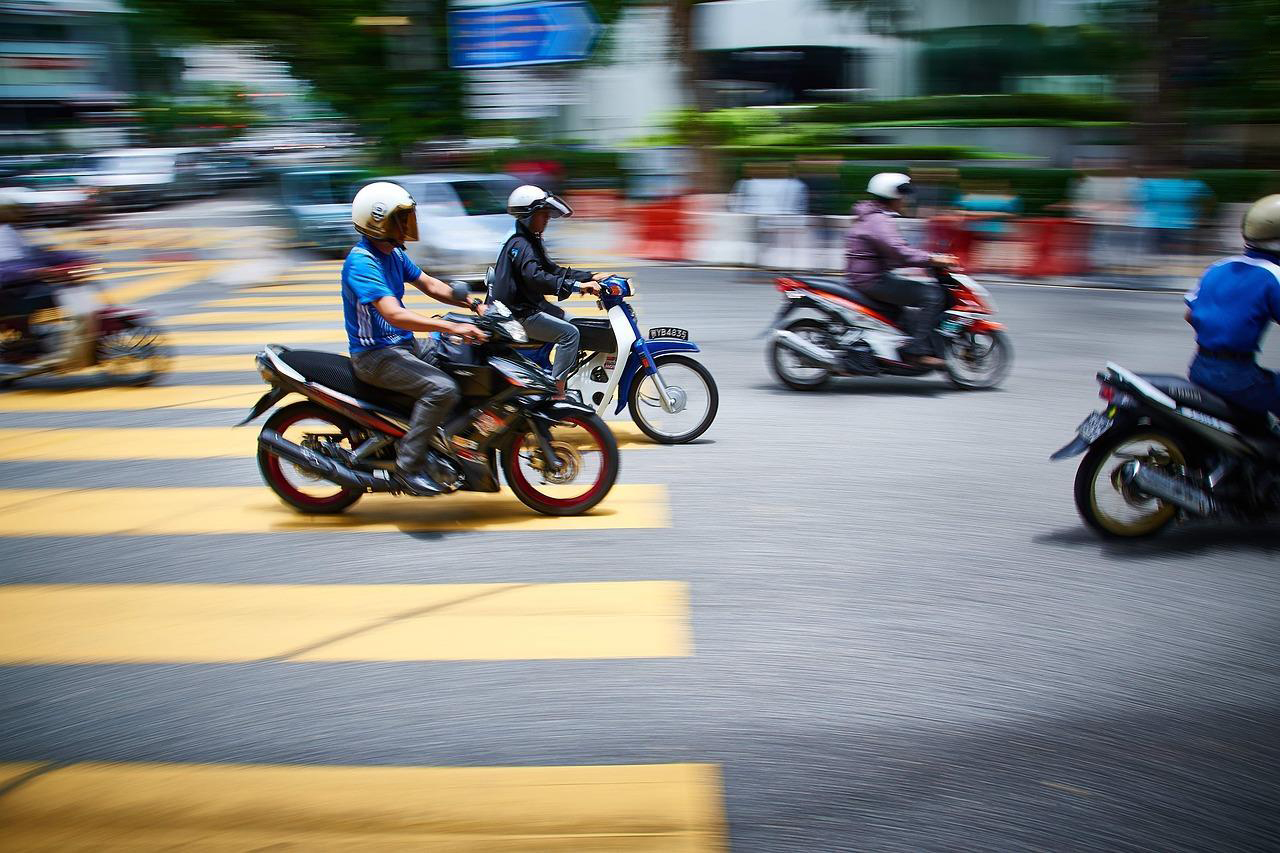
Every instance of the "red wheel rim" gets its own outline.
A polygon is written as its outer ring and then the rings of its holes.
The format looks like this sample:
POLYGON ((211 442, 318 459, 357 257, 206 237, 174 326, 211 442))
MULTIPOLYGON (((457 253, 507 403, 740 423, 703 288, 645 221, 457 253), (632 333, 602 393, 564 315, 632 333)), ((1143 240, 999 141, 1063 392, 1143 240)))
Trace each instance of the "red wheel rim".
POLYGON ((561 423, 575 426, 584 430, 594 439, 602 460, 596 479, 589 490, 584 494, 568 498, 556 498, 545 494, 528 481, 520 464, 520 451, 524 447, 527 433, 520 436, 512 443, 510 465, 512 487, 533 498, 538 502, 551 507, 566 509, 591 501, 598 497, 605 485, 608 465, 605 456, 607 446, 603 437, 592 423, 571 417, 564 419, 561 423))
MULTIPOLYGON (((321 508, 345 499, 348 493, 346 488, 335 484, 336 492, 330 495, 320 496, 311 495, 297 488, 284 474, 280 457, 266 450, 266 466, 273 484, 281 490, 288 493, 293 500, 311 507, 321 508)), ((307 420, 325 420, 311 412, 300 412, 278 424, 277 431, 282 437, 286 430, 299 422, 307 420)), ((350 440, 350 436, 338 424, 327 422, 333 427, 350 440)))

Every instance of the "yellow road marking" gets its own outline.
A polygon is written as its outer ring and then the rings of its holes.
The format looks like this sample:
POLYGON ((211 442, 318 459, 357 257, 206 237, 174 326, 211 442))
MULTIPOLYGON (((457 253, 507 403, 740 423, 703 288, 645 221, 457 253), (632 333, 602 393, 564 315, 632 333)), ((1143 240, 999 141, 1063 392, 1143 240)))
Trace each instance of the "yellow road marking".
MULTIPOLYGON (((677 764, 509 767, 434 767, 127 764, 83 763, 52 769, 11 790, 0 801, 0 813, 8 848, 26 851, 109 849, 153 853, 159 851, 304 850, 318 853, 428 851, 438 853, 542 853, 610 851, 617 853, 726 853, 728 846, 720 770, 715 764, 677 764)), ((30 772, 32 765, 20 764, 8 773, 30 772)))
POLYGON ((159 663, 242 663, 268 660, 298 662, 601 659, 689 656, 692 645, 686 584, 674 581, 515 584, 331 585, 214 584, 0 585, 0 665, 159 663))
POLYGON ((327 307, 331 310, 341 310, 341 297, 337 290, 333 289, 326 295, 258 296, 218 299, 203 303, 201 308, 250 308, 292 307, 313 308, 327 307))
MULTIPOLYGON (((0 461, 99 461, 169 459, 243 458, 256 455, 258 427, 253 426, 238 429, 220 427, 190 427, 66 428, 34 429, 0 428, 0 461)), ((610 421, 609 426, 623 449, 635 450, 659 447, 629 421, 610 421)))
POLYGON ((164 407, 248 409, 268 388, 264 385, 190 385, 131 388, 100 388, 80 391, 50 390, 11 391, 0 394, 0 412, 40 412, 141 410, 164 407))
POLYGON ((198 326, 232 324, 253 324, 268 325, 282 323, 313 322, 333 321, 337 318, 341 319, 341 304, 334 304, 325 309, 272 311, 234 311, 202 312, 165 318, 164 322, 165 326, 198 326))
POLYGON ((347 337, 344 329, 340 323, 334 326, 322 328, 270 328, 266 327, 237 330, 180 330, 167 332, 165 336, 167 342, 174 346, 242 346, 260 348, 269 343, 292 345, 305 344, 347 344, 347 337))
POLYGON ((108 298, 115 302, 126 303, 139 300, 185 287, 208 278, 212 271, 218 266, 220 262, 199 262, 182 269, 177 269, 151 277, 145 280, 111 288, 108 292, 108 298))
POLYGON ((428 499, 404 499, 382 494, 367 496, 344 514, 335 516, 308 516, 297 513, 277 500, 267 487, 64 489, 0 489, 0 536, 46 536, 232 534, 292 532, 359 532, 363 533, 638 529, 669 526, 666 491, 662 485, 628 484, 614 486, 606 500, 588 515, 559 518, 540 515, 524 506, 507 491, 492 494, 465 492, 428 499))
POLYGON ((181 270, 191 266, 190 262, 172 263, 156 263, 148 264, 144 262, 138 262, 131 265, 132 269, 121 270, 113 272, 99 273, 92 277, 97 281, 105 281, 149 276, 181 270))

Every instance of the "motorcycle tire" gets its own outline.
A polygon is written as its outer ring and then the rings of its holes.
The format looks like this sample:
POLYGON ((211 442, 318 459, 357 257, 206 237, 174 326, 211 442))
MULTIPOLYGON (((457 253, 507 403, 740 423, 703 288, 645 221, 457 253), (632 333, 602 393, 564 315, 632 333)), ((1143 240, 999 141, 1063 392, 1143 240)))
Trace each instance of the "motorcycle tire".
POLYGON ((1146 443, 1163 446, 1166 455, 1173 464, 1185 466, 1187 454, 1175 437, 1161 431, 1148 428, 1130 428, 1107 433, 1092 446, 1082 460, 1076 474, 1073 491, 1076 508, 1082 519, 1091 529, 1105 537, 1113 539, 1136 539, 1152 536, 1160 532, 1177 517, 1177 507, 1150 498, 1155 505, 1146 515, 1127 521, 1109 512, 1100 505, 1096 488, 1100 474, 1107 476, 1113 489, 1129 507, 1140 509, 1136 495, 1127 495, 1117 480, 1116 471, 1122 462, 1117 459, 1112 470, 1106 470, 1116 453, 1127 445, 1146 443))
POLYGON ((1013 350, 1010 338, 1005 332, 996 330, 988 333, 992 340, 991 348, 986 357, 992 361, 983 373, 975 375, 966 372, 968 365, 962 361, 964 357, 955 347, 952 341, 947 342, 945 358, 948 376, 954 387, 963 390, 985 390, 997 387, 1006 377, 1012 365, 1013 350))
MULTIPOLYGON (((325 495, 311 495, 304 491, 289 479, 283 467, 292 465, 259 445, 257 456, 259 468, 267 484, 280 499, 300 512, 313 515, 340 514, 363 497, 364 491, 332 483, 334 493, 325 495)), ((312 420, 326 423, 336 428, 354 445, 354 426, 343 418, 331 411, 308 401, 295 403, 277 410, 265 423, 263 429, 273 430, 283 436, 288 428, 301 421, 312 420)))
POLYGON ((500 458, 504 476, 512 491, 523 504, 540 513, 553 516, 572 516, 584 514, 601 502, 609 493, 617 478, 620 465, 620 455, 616 439, 612 432, 600 417, 592 413, 567 417, 559 423, 580 427, 587 432, 596 442, 602 455, 602 465, 596 479, 585 494, 572 497, 557 497, 555 488, 545 491, 532 482, 521 467, 521 452, 526 442, 527 434, 519 432, 513 434, 502 450, 500 458))
MULTIPOLYGON (((780 364, 780 357, 800 358, 773 340, 769 350, 769 365, 776 378, 790 389, 800 391, 816 391, 829 384, 832 374, 824 368, 806 365, 803 369, 814 372, 814 376, 807 378, 802 376, 788 375, 787 370, 780 364)), ((830 339, 823 323, 813 319, 803 318, 786 325, 785 330, 813 341, 817 339, 825 343, 830 339)))
POLYGON ((648 421, 642 408, 641 394, 645 381, 645 376, 639 374, 632 383, 629 395, 628 406, 634 422, 648 437, 658 443, 671 444, 688 443, 700 437, 712 424, 718 411, 718 388, 709 370, 697 360, 682 355, 669 354, 656 356, 655 360, 659 369, 666 365, 679 365, 695 373, 704 385, 708 399, 706 414, 691 428, 683 432, 674 434, 661 432, 648 421))

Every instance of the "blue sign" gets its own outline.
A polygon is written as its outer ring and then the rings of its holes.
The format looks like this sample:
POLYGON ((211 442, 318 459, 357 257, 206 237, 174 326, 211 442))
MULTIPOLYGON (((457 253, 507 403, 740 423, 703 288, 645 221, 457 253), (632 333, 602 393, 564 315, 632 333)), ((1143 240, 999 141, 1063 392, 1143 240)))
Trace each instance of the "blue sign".
POLYGON ((482 68, 578 61, 587 58, 599 28, 594 12, 585 0, 565 0, 565 2, 546 2, 462 8, 448 12, 450 65, 456 68, 482 68))

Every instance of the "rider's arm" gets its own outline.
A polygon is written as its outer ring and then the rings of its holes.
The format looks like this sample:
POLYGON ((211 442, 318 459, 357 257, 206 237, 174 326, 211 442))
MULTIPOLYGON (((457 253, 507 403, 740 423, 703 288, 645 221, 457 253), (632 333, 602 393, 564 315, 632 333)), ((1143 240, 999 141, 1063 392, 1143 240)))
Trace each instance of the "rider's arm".
POLYGON ((429 332, 440 332, 459 336, 465 339, 479 339, 480 330, 471 324, 457 323, 440 318, 429 317, 413 311, 405 307, 393 296, 384 296, 373 303, 376 310, 391 326, 408 331, 429 332))
POLYGON ((540 293, 563 300, 573 293, 575 284, 591 281, 593 277, 592 273, 560 267, 547 268, 528 245, 522 248, 519 256, 516 260, 521 280, 532 286, 540 293))
POLYGON ((477 298, 472 298, 460 300, 454 298, 452 286, 421 271, 418 278, 410 282, 426 295, 443 303, 482 314, 483 301, 477 298))
POLYGON ((864 236, 872 242, 881 258, 885 259, 889 268, 912 266, 931 266, 934 262, 934 256, 923 250, 912 247, 903 239, 892 219, 886 215, 869 216, 864 236))

